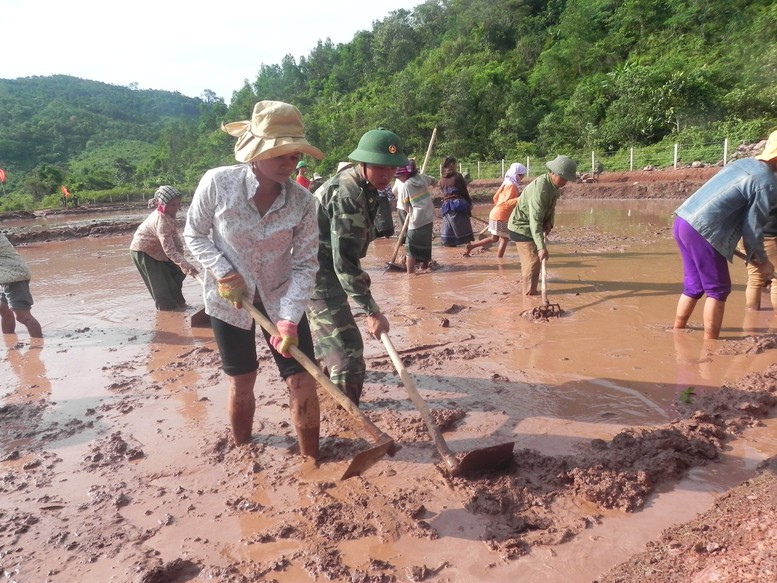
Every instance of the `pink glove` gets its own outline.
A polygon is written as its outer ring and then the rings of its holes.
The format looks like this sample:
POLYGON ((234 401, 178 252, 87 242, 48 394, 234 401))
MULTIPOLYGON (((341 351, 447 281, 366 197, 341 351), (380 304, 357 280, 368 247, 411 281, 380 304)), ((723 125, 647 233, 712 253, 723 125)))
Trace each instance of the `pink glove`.
POLYGON ((299 346, 298 331, 298 325, 287 320, 279 320, 276 325, 279 335, 272 335, 270 339, 270 343, 276 351, 286 358, 290 358, 289 350, 291 346, 299 346))

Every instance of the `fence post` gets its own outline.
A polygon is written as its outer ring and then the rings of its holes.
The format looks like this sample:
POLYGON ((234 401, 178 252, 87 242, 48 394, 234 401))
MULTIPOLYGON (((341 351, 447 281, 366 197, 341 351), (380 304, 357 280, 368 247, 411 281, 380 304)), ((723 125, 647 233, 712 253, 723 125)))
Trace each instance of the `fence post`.
POLYGON ((674 169, 677 169, 678 165, 678 156, 679 144, 675 143, 674 146, 674 158, 673 165, 674 169))
POLYGON ((724 138, 723 157, 723 166, 727 165, 728 155, 728 138, 724 138))
POLYGON ((527 176, 530 175, 530 159, 528 155, 526 158, 526 160, 527 176))
POLYGON ((591 169, 592 173, 595 173, 595 153, 593 150, 591 153, 591 169))
POLYGON ((477 165, 477 178, 480 179, 481 177, 481 165, 480 160, 478 160, 477 165))
POLYGON ((630 147, 630 155, 629 170, 633 172, 634 166, 634 146, 630 147))

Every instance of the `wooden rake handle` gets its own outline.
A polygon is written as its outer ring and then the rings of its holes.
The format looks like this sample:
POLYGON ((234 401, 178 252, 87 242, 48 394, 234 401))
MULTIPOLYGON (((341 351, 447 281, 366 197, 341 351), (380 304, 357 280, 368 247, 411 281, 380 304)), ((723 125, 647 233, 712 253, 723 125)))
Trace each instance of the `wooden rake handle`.
POLYGON ((454 476, 460 474, 460 463, 445 441, 439 429, 433 419, 430 409, 419 393, 412 378, 407 371, 400 357, 387 334, 382 331, 381 339, 402 381, 411 400, 420 413, 440 455, 445 463, 449 473, 454 476))

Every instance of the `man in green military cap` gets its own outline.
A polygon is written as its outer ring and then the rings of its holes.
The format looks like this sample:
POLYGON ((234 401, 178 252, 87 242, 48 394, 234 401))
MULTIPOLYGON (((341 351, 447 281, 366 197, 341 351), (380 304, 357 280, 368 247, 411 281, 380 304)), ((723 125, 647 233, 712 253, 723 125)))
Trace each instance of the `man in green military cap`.
POLYGON ((315 196, 318 201, 317 213, 319 232, 318 270, 315 287, 308 309, 308 317, 315 340, 316 357, 326 367, 329 377, 357 406, 363 389, 366 367, 363 355, 364 343, 348 302, 349 298, 367 314, 366 322, 369 333, 377 339, 382 332, 389 332, 389 323, 372 296, 370 288, 371 282, 369 275, 362 269, 360 261, 366 255, 369 244, 375 238, 374 221, 379 203, 379 192, 391 183, 397 167, 409 165, 400 139, 395 133, 379 127, 362 135, 357 148, 348 156, 354 164, 342 170, 317 189, 315 196))

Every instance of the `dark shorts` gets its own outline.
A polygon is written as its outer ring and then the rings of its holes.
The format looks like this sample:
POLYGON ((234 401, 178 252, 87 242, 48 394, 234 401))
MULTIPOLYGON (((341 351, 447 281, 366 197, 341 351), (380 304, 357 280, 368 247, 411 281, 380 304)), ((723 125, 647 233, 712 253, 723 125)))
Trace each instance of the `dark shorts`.
POLYGON ((406 249, 409 256, 418 261, 431 261, 432 253, 433 225, 434 224, 430 223, 416 229, 412 229, 407 231, 406 249))
POLYGON ((29 289, 29 280, 15 282, 4 284, 0 284, 0 301, 5 301, 11 310, 15 310, 30 311, 33 304, 33 299, 29 289))
POLYGON ((682 218, 676 216, 673 227, 673 234, 680 250, 683 266, 683 295, 696 299, 700 298, 705 292, 708 297, 725 302, 732 289, 732 284, 727 260, 689 224, 682 218))
MULTIPOLYGON (((255 322, 250 330, 246 330, 227 323, 217 318, 211 316, 212 329, 217 343, 222 362, 222 370, 229 376, 236 376, 256 371, 258 367, 256 345, 255 322)), ((293 358, 285 358, 272 347, 269 340, 271 335, 262 329, 266 344, 270 349, 279 371, 282 379, 304 371, 304 367, 293 358)), ((303 315, 298 325, 299 349, 315 363, 314 349, 307 317, 303 315)), ((267 317, 266 312, 262 304, 255 304, 256 308, 267 317)))

